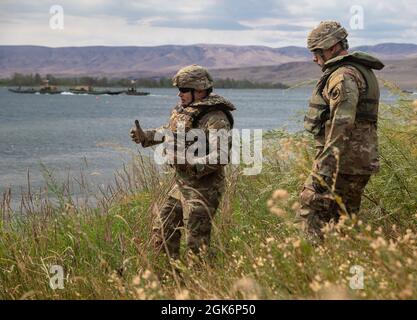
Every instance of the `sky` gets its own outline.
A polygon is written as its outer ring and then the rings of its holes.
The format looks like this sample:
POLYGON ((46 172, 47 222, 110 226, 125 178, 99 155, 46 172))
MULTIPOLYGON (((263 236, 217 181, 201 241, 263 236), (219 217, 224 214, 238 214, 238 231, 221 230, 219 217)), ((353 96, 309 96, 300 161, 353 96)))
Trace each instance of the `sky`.
POLYGON ((339 20, 348 31, 351 46, 374 44, 389 42, 402 43, 417 43, 417 0, 318 0, 262 0, 223 0, 132 0, 128 1, 92 0, 87 1, 75 0, 66 1, 52 0, 0 0, 0 45, 38 45, 54 47, 103 45, 114 46, 153 46, 171 44, 181 45, 202 44, 258 45, 272 47, 295 46, 305 46, 308 32, 322 20, 339 20), (59 6, 58 11, 53 6, 59 6))

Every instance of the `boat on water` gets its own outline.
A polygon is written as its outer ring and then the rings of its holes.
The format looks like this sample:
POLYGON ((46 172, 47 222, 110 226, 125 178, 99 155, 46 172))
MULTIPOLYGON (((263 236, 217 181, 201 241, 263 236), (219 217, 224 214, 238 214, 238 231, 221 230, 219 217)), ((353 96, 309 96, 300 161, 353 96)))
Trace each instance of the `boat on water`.
POLYGON ((117 95, 121 94, 125 92, 126 91, 122 90, 120 91, 105 91, 104 95, 105 94, 112 95, 117 95))
POLYGON ((134 89, 133 87, 125 91, 126 96, 127 95, 140 96, 146 96, 150 94, 150 92, 137 91, 135 87, 134 89))
POLYGON ((136 80, 131 80, 131 87, 126 90, 125 93, 126 95, 139 96, 146 96, 150 94, 150 92, 137 91, 136 86, 136 80))
POLYGON ((31 89, 22 89, 20 86, 16 89, 9 88, 8 90, 11 92, 17 93, 30 94, 59 94, 63 92, 64 91, 59 90, 56 86, 53 86, 49 85, 49 81, 44 79, 43 83, 44 85, 39 89, 29 88, 31 89))
POLYGON ((33 89, 18 89, 20 88, 15 89, 9 88, 8 90, 11 92, 17 93, 30 94, 60 94, 64 91, 56 90, 58 89, 54 90, 50 89, 42 88, 38 90, 33 89))
POLYGON ((74 94, 79 94, 98 95, 106 95, 104 94, 111 95, 117 95, 121 94, 125 92, 124 90, 118 91, 114 91, 106 90, 98 91, 93 89, 92 86, 78 86, 74 88, 70 88, 69 91, 70 92, 74 94))
POLYGON ((84 86, 77 86, 66 91, 59 90, 56 86, 49 85, 48 80, 44 80, 44 85, 39 89, 31 88, 22 89, 21 87, 15 88, 9 88, 8 90, 15 93, 34 94, 60 94, 62 93, 67 94, 68 92, 72 94, 99 95, 119 95, 125 93, 126 95, 139 96, 146 96, 150 94, 150 92, 139 91, 134 87, 129 88, 126 90, 119 90, 115 91, 107 90, 94 90, 92 86, 88 85, 84 86))
POLYGON ((28 89, 23 89, 19 88, 15 89, 9 88, 8 90, 11 92, 17 93, 32 94, 39 92, 39 90, 35 90, 34 88, 28 89))

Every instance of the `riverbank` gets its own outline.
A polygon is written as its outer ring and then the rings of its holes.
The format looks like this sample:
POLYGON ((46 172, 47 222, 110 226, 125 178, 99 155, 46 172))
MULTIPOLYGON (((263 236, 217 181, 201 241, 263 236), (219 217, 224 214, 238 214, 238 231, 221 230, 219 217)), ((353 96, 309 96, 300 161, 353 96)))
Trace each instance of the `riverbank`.
POLYGON ((359 217, 345 220, 338 227, 327 231, 324 246, 312 247, 294 225, 298 194, 311 166, 313 151, 311 138, 303 134, 290 134, 284 131, 269 131, 264 138, 264 163, 262 173, 256 176, 243 176, 239 168, 229 168, 226 193, 215 219, 212 241, 214 256, 202 262, 189 261, 171 265, 162 257, 154 257, 150 242, 151 220, 151 207, 165 195, 171 181, 160 174, 147 158, 137 157, 133 171, 120 177, 112 187, 102 191, 97 207, 75 206, 65 189, 55 188, 59 199, 57 204, 27 196, 27 208, 25 217, 19 217, 7 208, 7 194, 0 210, 0 299, 163 299, 298 299, 302 298, 325 299, 417 299, 417 276, 417 145, 413 143, 417 136, 417 107, 404 97, 395 104, 381 106, 379 129, 382 171, 368 185, 359 217), (54 265, 62 266, 64 273, 63 289, 51 289, 49 281, 56 279, 50 267, 54 265), (351 277, 363 273, 364 283, 352 282, 351 277), (179 269, 181 277, 172 272, 179 269))
MULTIPOLYGON (((86 76, 78 77, 56 77, 49 74, 44 76, 49 82, 49 85, 65 87, 88 86, 103 88, 128 88, 132 86, 150 88, 172 88, 172 79, 165 77, 143 78, 135 79, 135 83, 132 85, 132 78, 114 78, 86 76)), ((290 87, 279 82, 251 81, 247 79, 240 79, 238 80, 228 77, 216 79, 215 78, 216 88, 227 89, 286 89, 290 87)), ((38 74, 23 74, 15 73, 12 77, 0 79, 0 86, 15 87, 30 87, 30 88, 43 85, 43 78, 38 74)))

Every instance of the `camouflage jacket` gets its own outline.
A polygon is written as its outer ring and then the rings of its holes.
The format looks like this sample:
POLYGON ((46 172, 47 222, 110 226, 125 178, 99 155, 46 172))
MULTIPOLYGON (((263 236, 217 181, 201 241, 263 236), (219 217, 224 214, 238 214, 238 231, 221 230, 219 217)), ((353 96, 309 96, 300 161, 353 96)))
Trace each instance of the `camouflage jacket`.
POLYGON ((379 169, 378 141, 377 132, 377 123, 379 99, 380 94, 377 80, 372 69, 382 69, 383 65, 379 60, 361 52, 356 52, 350 55, 337 57, 326 62, 323 76, 318 83, 311 99, 309 110, 305 118, 304 127, 315 135, 317 151, 314 171, 322 175, 331 177, 335 174, 366 175, 376 173, 379 169))
POLYGON ((231 139, 229 132, 233 126, 233 117, 231 113, 235 108, 232 103, 220 96, 215 94, 211 94, 201 101, 193 103, 187 106, 183 106, 179 103, 172 109, 170 118, 168 123, 159 128, 144 131, 146 136, 145 141, 142 145, 146 147, 152 146, 163 142, 166 144, 173 144, 175 148, 173 148, 174 154, 168 155, 172 161, 177 174, 183 179, 187 180, 194 179, 199 179, 211 173, 221 171, 225 163, 224 159, 228 160, 231 144, 231 139), (181 130, 187 134, 191 129, 202 129, 198 131, 204 136, 204 141, 198 140, 185 143, 183 156, 192 148, 193 152, 198 153, 195 163, 188 163, 185 158, 181 158, 176 152, 179 148, 180 142, 177 142, 177 138, 181 130), (165 130, 172 132, 174 139, 167 138, 163 141, 155 139, 157 132, 161 133, 165 130), (217 145, 216 150, 210 150, 209 145, 217 145), (217 130, 218 136, 213 135, 208 133, 217 130), (227 143, 220 142, 226 139, 227 143), (202 155, 199 151, 204 150, 202 155), (200 143, 205 143, 205 146, 200 143))

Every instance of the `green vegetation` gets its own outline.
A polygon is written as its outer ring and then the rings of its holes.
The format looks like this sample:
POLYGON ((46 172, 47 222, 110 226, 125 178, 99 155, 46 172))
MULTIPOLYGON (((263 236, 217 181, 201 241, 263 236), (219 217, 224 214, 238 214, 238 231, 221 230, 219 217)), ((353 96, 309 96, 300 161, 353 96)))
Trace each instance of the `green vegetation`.
POLYGON ((228 78, 224 79, 215 79, 215 84, 216 88, 235 89, 285 89, 290 88, 286 85, 281 83, 276 83, 256 82, 252 82, 248 80, 236 80, 228 78))
POLYGON ((216 218, 212 241, 213 255, 202 261, 184 257, 172 266, 163 256, 154 257, 150 240, 152 206, 165 196, 171 180, 160 175, 157 170, 148 160, 137 156, 131 172, 125 168, 118 174, 112 187, 103 192, 96 206, 75 205, 68 195, 68 190, 59 186, 50 178, 50 189, 59 194, 58 202, 54 204, 43 197, 24 196, 24 216, 12 212, 9 207, 9 194, 5 194, 0 211, 0 299, 64 299, 166 299, 231 299, 238 298, 295 299, 304 298, 417 299, 417 146, 414 142, 417 138, 417 106, 406 100, 400 100, 396 105, 381 105, 379 129, 382 171, 368 185, 359 217, 342 219, 340 225, 327 228, 324 245, 315 247, 306 241, 294 221, 298 208, 297 197, 311 166, 313 151, 312 141, 307 135, 273 131, 264 135, 264 166, 261 174, 256 176, 242 176, 240 168, 229 168, 226 193, 216 218), (49 285, 49 265, 63 265, 65 273, 64 289, 52 290, 49 285), (356 265, 364 269, 364 290, 352 290, 349 286, 351 268, 356 265))
MULTIPOLYGON (((18 73, 15 73, 10 79, 0 79, 0 86, 23 86, 32 87, 42 85, 42 79, 48 79, 50 85, 65 86, 90 85, 96 87, 132 87, 131 79, 123 78, 125 79, 109 79, 106 77, 91 77, 87 76, 81 77, 55 77, 52 75, 48 74, 43 78, 38 73, 26 75, 18 73)), ((248 80, 237 80, 226 78, 228 79, 215 79, 216 88, 239 89, 285 89, 289 87, 280 83, 262 83, 252 82, 248 80)), ((172 83, 171 79, 164 77, 158 78, 144 78, 136 79, 136 86, 150 88, 172 88, 172 83)))

